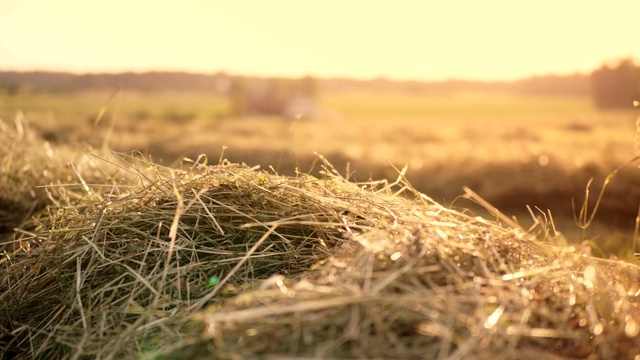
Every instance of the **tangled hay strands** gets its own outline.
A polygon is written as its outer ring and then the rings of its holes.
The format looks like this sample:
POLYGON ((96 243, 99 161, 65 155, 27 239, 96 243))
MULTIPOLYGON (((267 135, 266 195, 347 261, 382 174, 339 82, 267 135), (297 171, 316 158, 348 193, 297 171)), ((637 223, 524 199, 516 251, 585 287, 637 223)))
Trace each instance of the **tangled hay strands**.
MULTIPOLYGON (((382 202, 380 192, 389 193, 385 181, 362 184, 350 183, 326 169, 323 180, 304 174, 291 178, 274 175, 241 165, 225 163, 215 166, 196 165, 186 170, 170 169, 151 164, 155 178, 144 177, 139 183, 110 196, 88 197, 53 196, 60 199, 24 226, 34 230, 17 232, 14 242, 32 245, 20 248, 9 255, 0 278, 0 325, 11 335, 7 341, 14 354, 29 357, 121 356, 171 343, 180 336, 183 327, 189 328, 188 317, 206 306, 255 286, 257 280, 280 274, 294 280, 320 260, 328 257, 333 248, 344 242, 347 234, 394 227, 400 215, 389 212, 393 202, 406 201, 389 197, 382 202)), ((49 187, 50 192, 69 192, 68 187, 49 187)), ((91 185, 80 184, 83 192, 91 185)))
POLYGON ((565 359, 569 358, 634 359, 640 349, 640 287, 640 269, 635 265, 613 260, 604 260, 577 253, 571 248, 562 248, 524 238, 518 232, 444 208, 399 202, 391 210, 400 214, 399 225, 393 229, 376 229, 360 234, 349 234, 351 241, 344 244, 331 257, 297 280, 277 278, 266 280, 258 289, 242 293, 195 316, 203 331, 198 335, 189 337, 154 356, 158 359, 250 357, 259 354, 288 357, 321 358, 481 359, 488 358, 521 359, 565 359), (409 204, 411 209, 400 209, 409 204))

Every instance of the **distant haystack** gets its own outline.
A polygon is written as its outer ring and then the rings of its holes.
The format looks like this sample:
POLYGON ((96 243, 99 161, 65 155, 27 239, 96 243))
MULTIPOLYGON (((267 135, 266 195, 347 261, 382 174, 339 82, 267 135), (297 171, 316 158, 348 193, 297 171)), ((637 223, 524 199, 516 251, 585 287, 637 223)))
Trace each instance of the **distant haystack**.
POLYGON ((236 78, 230 88, 229 92, 232 102, 232 113, 237 116, 258 116, 262 115, 283 117, 289 120, 302 119, 315 119, 320 117, 323 112, 316 101, 317 87, 315 79, 308 77, 296 80, 282 79, 270 79, 261 81, 236 78))

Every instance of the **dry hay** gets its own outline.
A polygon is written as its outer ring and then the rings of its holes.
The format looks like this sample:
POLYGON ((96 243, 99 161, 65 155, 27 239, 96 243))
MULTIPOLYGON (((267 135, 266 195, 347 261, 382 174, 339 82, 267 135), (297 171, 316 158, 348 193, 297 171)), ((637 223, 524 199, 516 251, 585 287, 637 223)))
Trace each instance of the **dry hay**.
POLYGON ((9 240, 14 227, 18 227, 32 215, 49 204, 61 201, 69 203, 73 194, 65 189, 68 184, 87 186, 86 182, 94 184, 98 193, 102 192, 101 187, 109 191, 118 187, 120 183, 132 184, 137 179, 117 165, 120 161, 109 152, 93 149, 68 146, 52 146, 34 133, 20 112, 10 124, 0 119, 0 198, 0 253, 10 248, 2 244, 9 240))
POLYGON ((287 177, 223 161, 214 167, 196 163, 182 169, 170 169, 132 159, 126 171, 129 184, 115 186, 112 179, 92 184, 77 173, 75 184, 47 187, 51 203, 13 235, 13 244, 30 245, 15 247, 3 260, 0 278, 0 340, 4 358, 137 358, 142 354, 153 359, 270 357, 275 358, 417 358, 440 359, 506 358, 633 358, 640 348, 639 269, 634 264, 593 258, 572 248, 554 246, 521 231, 445 208, 409 187, 401 173, 396 182, 351 183, 343 179, 326 161, 321 179, 305 174, 287 177))

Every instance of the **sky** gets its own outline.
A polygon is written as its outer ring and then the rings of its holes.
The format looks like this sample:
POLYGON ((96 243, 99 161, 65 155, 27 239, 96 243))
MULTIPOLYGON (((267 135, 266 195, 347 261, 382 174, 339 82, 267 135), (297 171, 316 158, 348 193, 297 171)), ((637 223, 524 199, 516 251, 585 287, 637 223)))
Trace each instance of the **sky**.
POLYGON ((392 1, 330 0, 318 1, 288 0, 184 0, 180 1, 116 0, 0 0, 0 70, 45 70, 77 72, 180 71, 212 73, 222 71, 234 74, 295 77, 303 76, 440 80, 449 78, 486 81, 511 80, 537 75, 588 73, 606 63, 630 57, 640 61, 640 0, 603 1, 545 0, 529 1, 504 0, 392 1))

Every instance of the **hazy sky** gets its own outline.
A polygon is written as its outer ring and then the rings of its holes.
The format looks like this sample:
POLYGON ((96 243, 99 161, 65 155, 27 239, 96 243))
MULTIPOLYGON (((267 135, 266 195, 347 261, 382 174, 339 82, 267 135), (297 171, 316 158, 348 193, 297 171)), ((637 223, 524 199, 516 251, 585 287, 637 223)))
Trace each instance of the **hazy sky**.
POLYGON ((455 78, 486 80, 508 80, 534 75, 588 72, 608 61, 628 56, 640 60, 640 0, 608 1, 539 0, 535 1, 495 0, 444 1, 268 0, 151 1, 141 0, 0 0, 0 70, 59 70, 79 72, 174 70, 205 72, 225 71, 236 74, 292 76, 348 76, 366 78, 381 76, 400 79, 436 79, 455 78))

